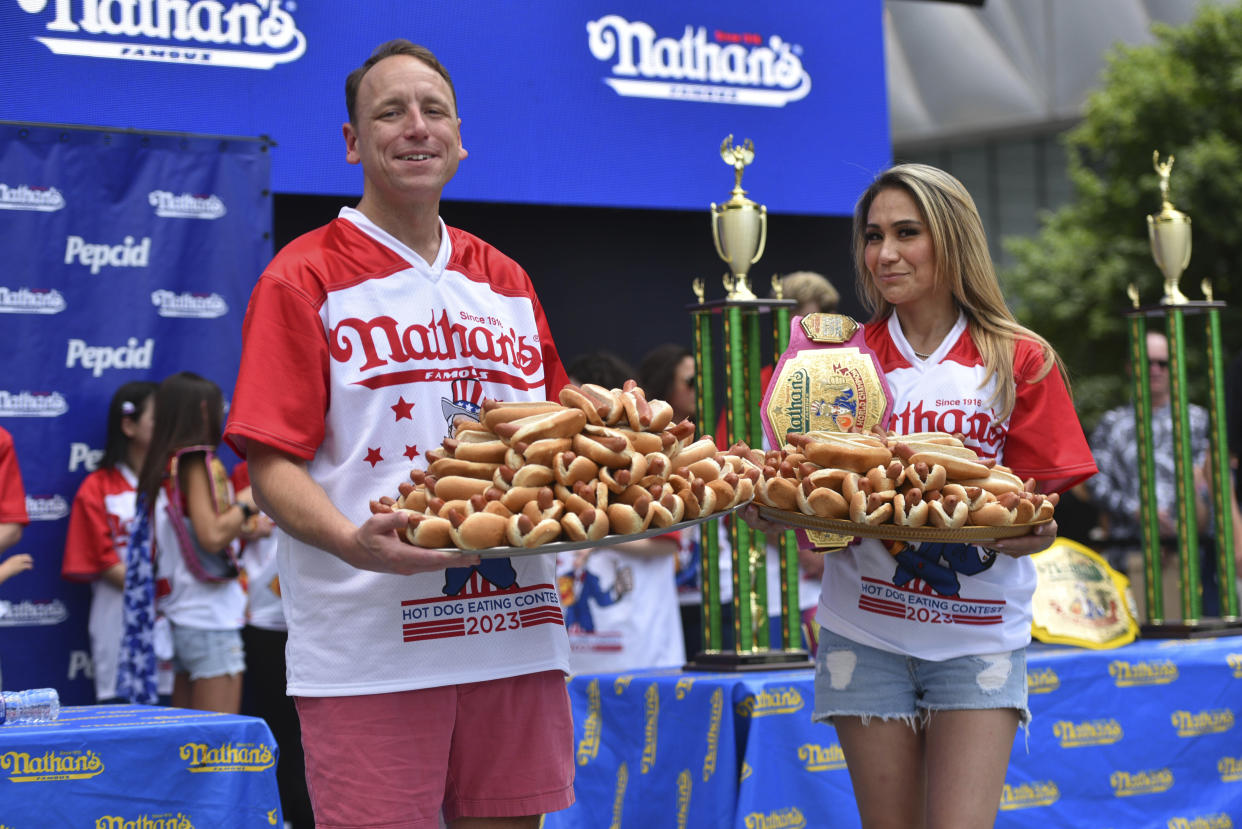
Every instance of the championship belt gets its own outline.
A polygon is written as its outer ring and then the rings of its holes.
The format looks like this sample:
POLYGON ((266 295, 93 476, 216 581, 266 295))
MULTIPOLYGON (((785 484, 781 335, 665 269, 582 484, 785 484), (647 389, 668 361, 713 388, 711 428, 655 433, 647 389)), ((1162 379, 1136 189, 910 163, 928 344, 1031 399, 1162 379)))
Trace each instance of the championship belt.
MULTIPOLYGON (((865 343, 862 327, 850 317, 837 314, 814 313, 792 321, 789 346, 781 356, 762 402, 762 425, 769 445, 775 448, 785 445, 787 433, 805 433, 813 431, 869 431, 875 426, 887 428, 892 408, 891 396, 877 357, 865 343)), ((829 551, 842 548, 852 540, 852 536, 811 530, 804 533, 817 550, 829 551)))

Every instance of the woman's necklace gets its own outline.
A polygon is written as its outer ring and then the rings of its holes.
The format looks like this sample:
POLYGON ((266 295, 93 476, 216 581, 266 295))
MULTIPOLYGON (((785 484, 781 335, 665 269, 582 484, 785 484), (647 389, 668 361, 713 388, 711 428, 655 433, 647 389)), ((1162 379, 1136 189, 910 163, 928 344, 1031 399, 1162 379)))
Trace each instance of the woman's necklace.
POLYGON ((923 360, 926 360, 930 358, 931 354, 925 354, 913 349, 913 345, 911 348, 915 356, 923 360))

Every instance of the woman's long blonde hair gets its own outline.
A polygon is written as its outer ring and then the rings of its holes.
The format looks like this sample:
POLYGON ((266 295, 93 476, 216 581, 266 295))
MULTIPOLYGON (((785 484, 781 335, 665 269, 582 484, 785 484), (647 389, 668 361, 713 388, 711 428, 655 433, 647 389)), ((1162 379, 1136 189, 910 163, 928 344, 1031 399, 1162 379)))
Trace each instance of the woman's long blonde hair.
POLYGON ((858 199, 854 215, 853 240, 857 293, 875 321, 885 319, 895 308, 883 298, 865 264, 866 229, 869 210, 876 196, 884 190, 899 188, 911 196, 919 210, 932 242, 935 260, 937 285, 947 283, 958 306, 964 313, 973 339, 982 356, 986 373, 981 388, 995 379, 995 390, 987 405, 996 407, 1000 421, 1006 419, 1012 411, 1015 402, 1014 355, 1017 340, 1028 339, 1038 343, 1044 352, 1044 367, 1031 382, 1039 381, 1055 366, 1065 375, 1064 365, 1050 344, 1041 336, 1019 324, 1007 306, 996 276, 980 216, 971 195, 957 179, 936 167, 920 164, 899 164, 883 172, 858 199))

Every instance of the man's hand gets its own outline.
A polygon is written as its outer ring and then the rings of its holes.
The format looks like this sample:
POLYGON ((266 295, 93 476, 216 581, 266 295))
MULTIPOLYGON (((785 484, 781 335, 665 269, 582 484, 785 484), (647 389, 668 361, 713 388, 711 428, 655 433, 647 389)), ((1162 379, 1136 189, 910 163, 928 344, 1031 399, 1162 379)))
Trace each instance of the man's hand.
POLYGON ((464 552, 445 552, 414 546, 399 539, 396 534, 408 527, 408 518, 405 512, 376 513, 359 527, 355 533, 353 549, 350 554, 340 556, 359 569, 406 575, 442 570, 449 567, 473 566, 481 561, 479 554, 464 552))

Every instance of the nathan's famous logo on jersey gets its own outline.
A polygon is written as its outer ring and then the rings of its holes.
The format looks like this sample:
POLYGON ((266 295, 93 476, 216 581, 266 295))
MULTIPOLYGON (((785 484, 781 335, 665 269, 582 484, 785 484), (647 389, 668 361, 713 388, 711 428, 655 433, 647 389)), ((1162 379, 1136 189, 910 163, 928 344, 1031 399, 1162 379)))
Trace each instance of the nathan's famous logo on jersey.
POLYGON ((67 620, 69 616, 68 608, 61 599, 31 600, 13 601, 0 600, 0 611, 0 627, 45 626, 59 624, 67 620))
POLYGON ((736 706, 737 713, 744 717, 756 718, 773 715, 791 713, 801 710, 805 706, 805 701, 798 689, 792 686, 766 688, 753 695, 748 696, 736 706))
POLYGON ((984 402, 978 398, 966 399, 936 400, 934 407, 922 400, 913 406, 908 402, 902 411, 894 413, 891 428, 899 434, 907 434, 919 432, 945 432, 949 434, 961 434, 965 443, 976 445, 984 456, 995 457, 1004 438, 1005 432, 994 419, 990 411, 978 409, 984 402))
POLYGON ((1008 784, 1004 784, 1000 806, 1001 811, 1016 810, 1050 805, 1058 801, 1060 796, 1059 789, 1053 780, 1035 781, 1015 786, 1008 784))
POLYGON ((1232 710, 1227 708, 1202 711, 1196 714, 1185 710, 1177 710, 1171 713, 1171 723, 1179 737, 1194 737, 1225 732, 1231 729, 1235 724, 1235 717, 1232 710))
POLYGON ((66 240, 64 264, 68 265, 76 263, 90 268, 91 275, 98 274, 103 267, 118 268, 146 268, 149 263, 151 237, 144 237, 139 241, 128 235, 119 243, 95 242, 87 242, 84 237, 69 235, 66 240))
POLYGON ((1156 661, 1130 662, 1122 660, 1115 660, 1109 664, 1109 673, 1117 687, 1127 687, 1169 684, 1178 679, 1179 674, 1176 664, 1170 660, 1156 661))
POLYGON ((1218 773, 1222 782, 1242 782, 1242 757, 1224 756, 1218 761, 1217 768, 1218 773))
POLYGON ((25 287, 16 289, 0 286, 0 313, 51 315, 65 311, 66 303, 62 294, 54 289, 32 289, 25 287))
POLYGON ((36 495, 26 494, 26 507, 29 519, 33 521, 50 521, 59 520, 66 517, 69 513, 70 506, 68 500, 61 494, 41 495, 36 495))
POLYGON ((214 194, 203 195, 186 193, 177 194, 161 190, 153 190, 148 195, 148 201, 156 216, 167 218, 185 218, 214 220, 222 217, 228 212, 222 200, 214 194))
POLYGON ((744 818, 745 829, 801 829, 807 826, 806 818, 797 807, 790 806, 786 808, 766 813, 756 812, 747 814, 744 818))
POLYGON ((1110 775, 1110 783, 1115 797, 1123 797, 1158 793, 1166 791, 1174 785, 1174 777, 1170 769, 1166 768, 1131 772, 1117 770, 1110 775))
POLYGON ((602 726, 601 701, 598 679, 592 679, 588 685, 587 690, 588 707, 586 717, 583 724, 583 737, 576 750, 576 763, 583 767, 596 758, 600 747, 602 726))
POLYGON ((362 358, 356 370, 370 375, 357 383, 372 389, 411 382, 451 380, 472 377, 477 380, 501 383, 520 389, 530 389, 542 384, 542 356, 537 336, 522 335, 495 317, 481 317, 462 311, 455 317, 446 309, 431 312, 426 322, 406 325, 387 315, 367 320, 348 318, 341 320, 329 333, 329 349, 333 360, 347 364, 362 358), (402 363, 437 362, 438 367, 397 369, 402 363), (476 360, 476 365, 464 368, 457 365, 464 360, 476 360), (515 369, 521 376, 504 369, 515 369), (385 372, 374 371, 389 366, 385 372))
POLYGON ((105 769, 104 764, 99 755, 90 750, 51 750, 37 755, 22 751, 10 751, 0 754, 0 772, 7 776, 8 780, 13 783, 87 779, 101 774, 105 769))
POLYGON ((688 769, 684 769, 677 775, 677 829, 684 829, 688 823, 688 815, 693 789, 693 777, 688 769))
POLYGON ((0 181, 0 209, 42 212, 55 212, 65 207, 65 200, 58 188, 47 186, 31 186, 24 184, 13 186, 0 181))
POLYGON ((714 103, 777 107, 805 98, 811 89, 811 79, 801 63, 801 47, 772 34, 766 38, 756 33, 737 33, 714 29, 709 36, 707 27, 686 25, 680 37, 660 37, 650 24, 610 14, 587 23, 588 47, 594 59, 611 63, 611 76, 603 79, 620 96, 714 103))
POLYGON ((1115 743, 1124 738, 1123 726, 1115 719, 1099 719, 1085 722, 1057 721, 1053 727, 1053 732, 1060 742, 1062 748, 1104 745, 1115 743))
POLYGON ((141 345, 137 339, 131 336, 123 346, 90 346, 82 339, 68 339, 65 367, 70 368, 77 366, 91 370, 94 377, 100 377, 105 370, 114 369, 150 369, 155 341, 149 337, 141 345))
POLYGON ((656 761, 660 704, 657 685, 653 682, 648 687, 644 695, 645 711, 644 745, 641 760, 641 774, 648 774, 654 766, 656 761))
POLYGON ((718 687, 711 696, 709 724, 707 734, 707 749, 705 753, 701 779, 705 782, 709 781, 716 771, 718 760, 720 732, 724 710, 723 690, 718 687))
POLYGON ((1175 816, 1169 819, 1166 824, 1167 829, 1233 829, 1234 825, 1228 813, 1217 813, 1217 814, 1188 817, 1175 816))
POLYGON ((1043 693, 1050 693, 1060 687, 1059 677, 1051 667, 1037 670, 1029 670, 1027 675, 1028 687, 1028 693, 1036 694, 1043 693))
POLYGON ((169 813, 145 814, 129 817, 114 815, 108 815, 97 818, 95 822, 95 829, 194 829, 194 825, 190 816, 178 811, 175 815, 169 813))
POLYGON ((68 412, 69 408, 65 398, 60 392, 27 391, 13 392, 0 389, 0 417, 58 417, 68 412))
POLYGON ((797 753, 798 757, 807 771, 815 772, 841 769, 845 769, 845 761, 843 751, 838 742, 826 747, 812 742, 798 746, 797 753))
POLYGON ((159 316, 169 318, 193 318, 208 319, 220 317, 228 313, 228 306, 223 297, 216 293, 205 294, 185 292, 177 293, 161 289, 151 293, 152 304, 157 307, 159 316))
POLYGON ((34 38, 56 54, 95 58, 147 61, 266 70, 298 59, 305 51, 307 41, 290 12, 296 4, 280 0, 239 0, 230 4, 213 0, 123 0, 17 0, 19 8, 28 14, 44 16, 47 35, 34 38))
POLYGON ((262 743, 239 743, 226 742, 216 745, 211 745, 204 743, 188 743, 180 745, 179 754, 181 759, 188 762, 187 770, 194 773, 209 772, 258 772, 272 767, 275 762, 275 755, 271 747, 262 743))

